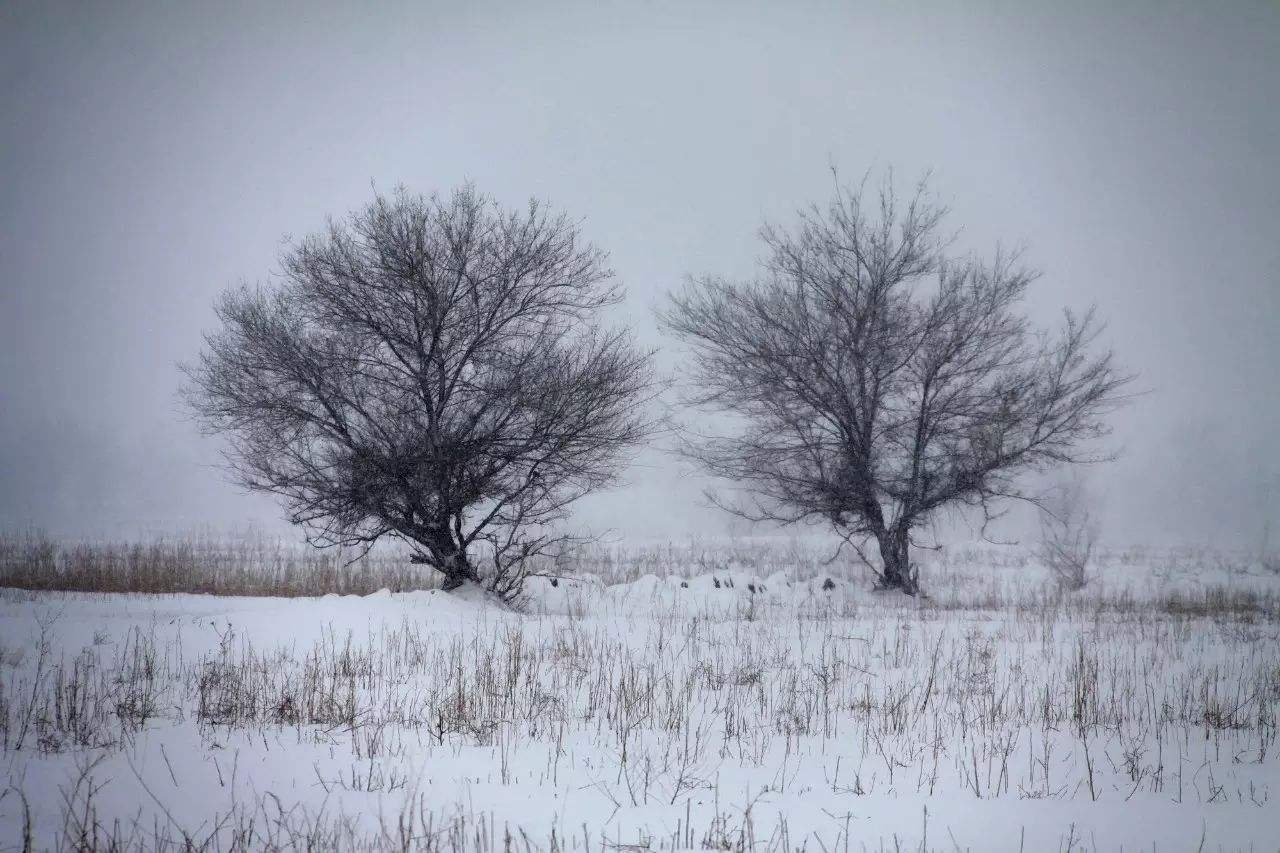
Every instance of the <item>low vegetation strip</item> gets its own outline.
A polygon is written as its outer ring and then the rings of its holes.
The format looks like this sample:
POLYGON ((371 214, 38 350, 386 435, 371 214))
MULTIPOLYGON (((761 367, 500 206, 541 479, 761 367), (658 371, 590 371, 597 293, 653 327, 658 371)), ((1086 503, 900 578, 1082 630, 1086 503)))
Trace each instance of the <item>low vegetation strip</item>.
POLYGON ((219 595, 288 597, 336 594, 366 595, 381 589, 406 590, 429 589, 439 586, 434 570, 409 563, 407 556, 385 549, 353 561, 354 553, 287 546, 264 538, 228 539, 186 537, 134 542, 62 542, 37 533, 0 535, 0 586, 26 590, 156 594, 189 593, 219 595))

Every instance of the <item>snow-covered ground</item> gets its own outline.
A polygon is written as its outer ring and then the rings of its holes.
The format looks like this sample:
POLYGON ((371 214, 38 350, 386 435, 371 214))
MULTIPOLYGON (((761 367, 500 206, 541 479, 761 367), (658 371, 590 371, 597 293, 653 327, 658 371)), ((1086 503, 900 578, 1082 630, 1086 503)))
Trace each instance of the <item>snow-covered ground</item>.
POLYGON ((245 848, 685 849, 932 850, 1280 850, 1280 613, 1280 577, 1246 561, 1187 559, 1156 551, 1112 554, 1089 589, 1061 596, 1026 559, 997 565, 976 554, 927 567, 928 601, 871 593, 864 578, 747 569, 730 557, 610 585, 596 577, 532 582, 522 613, 483 599, 434 591, 295 599, 0 593, 0 721, 8 785, 0 802, 0 843, 21 847, 28 827, 36 849, 81 846, 245 848))

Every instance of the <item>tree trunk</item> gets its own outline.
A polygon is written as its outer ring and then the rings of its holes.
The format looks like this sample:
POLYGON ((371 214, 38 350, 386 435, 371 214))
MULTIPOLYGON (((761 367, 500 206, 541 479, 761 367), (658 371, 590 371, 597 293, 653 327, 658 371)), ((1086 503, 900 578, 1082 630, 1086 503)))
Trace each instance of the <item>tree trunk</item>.
POLYGON ((456 550, 439 557, 433 554, 412 554, 409 562, 429 565, 443 574, 445 578, 442 589, 446 591, 451 591, 459 588, 468 581, 479 583, 480 579, 474 568, 470 563, 464 551, 456 550))
POLYGON ((880 587, 884 589, 897 589, 909 595, 915 595, 919 591, 916 579, 911 570, 910 562, 908 529, 903 527, 886 531, 877 537, 883 565, 880 587))
POLYGON ((442 560, 438 569, 446 576, 442 588, 446 591, 451 591, 459 588, 468 581, 479 583, 479 578, 463 551, 458 551, 442 560))

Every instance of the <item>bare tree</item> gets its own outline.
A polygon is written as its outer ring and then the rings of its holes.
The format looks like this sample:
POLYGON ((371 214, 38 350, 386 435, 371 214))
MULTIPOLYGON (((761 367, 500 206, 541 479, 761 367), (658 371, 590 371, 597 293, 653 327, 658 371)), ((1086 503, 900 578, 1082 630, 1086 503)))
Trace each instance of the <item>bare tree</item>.
POLYGON ((726 416, 740 429, 690 435, 683 448, 711 474, 743 485, 752 497, 720 506, 752 521, 828 523, 877 573, 880 586, 916 593, 919 582, 909 560, 913 533, 944 506, 976 506, 989 522, 996 499, 1028 497, 1014 482, 1018 473, 1091 458, 1076 449, 1082 441, 1105 434, 1104 416, 1129 378, 1118 373, 1110 352, 1092 353, 1100 328, 1092 310, 1079 317, 1068 311, 1057 335, 1037 331, 1016 309, 1036 274, 1020 265, 1017 254, 997 253, 991 261, 949 258, 939 232, 946 210, 932 201, 923 180, 904 204, 895 194, 890 176, 870 200, 862 188, 840 189, 826 210, 810 207, 792 232, 766 226, 761 233, 768 252, 761 278, 741 283, 713 277, 690 281, 658 316, 664 327, 688 344, 693 358, 691 404, 726 416), (879 547, 880 568, 869 562, 863 549, 873 538, 879 547))
POLYGON ((1082 589, 1088 584, 1090 567, 1098 534, 1097 527, 1089 508, 1089 499, 1083 484, 1078 479, 1060 483, 1040 505, 1040 526, 1041 532, 1039 555, 1062 589, 1073 591, 1082 589))
POLYGON ((229 437, 228 461, 240 484, 283 497, 291 522, 304 526, 313 545, 368 547, 386 535, 409 542, 414 559, 444 573, 446 590, 481 579, 506 597, 518 593, 529 558, 550 553, 567 538, 557 530, 573 500, 615 478, 621 453, 641 441, 650 426, 641 409, 651 384, 650 355, 635 348, 627 333, 594 325, 599 310, 621 298, 603 252, 581 240, 575 223, 535 203, 511 213, 467 186, 446 199, 396 192, 284 250, 279 287, 240 288, 223 294, 215 307, 222 327, 208 336, 198 362, 187 367, 186 399, 205 429, 229 437), (475 563, 475 550, 492 562, 488 568, 475 563))

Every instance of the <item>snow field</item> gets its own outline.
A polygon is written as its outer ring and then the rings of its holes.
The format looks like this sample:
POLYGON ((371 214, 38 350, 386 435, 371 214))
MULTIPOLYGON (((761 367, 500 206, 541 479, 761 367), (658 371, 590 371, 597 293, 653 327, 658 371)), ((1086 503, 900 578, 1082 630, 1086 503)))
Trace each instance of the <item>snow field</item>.
POLYGON ((316 849, 1119 850, 1274 850, 1280 842, 1280 766, 1275 735, 1280 696, 1280 631, 1275 578, 1258 572, 1170 571, 1171 560, 1133 560, 1129 568, 1070 597, 1054 593, 1034 566, 934 565, 933 600, 867 593, 865 580, 750 573, 731 561, 608 585, 595 578, 532 581, 523 612, 510 611, 473 590, 461 596, 432 591, 290 599, 6 592, 0 604, 0 731, 9 784, 0 803, 0 838, 39 849, 316 849))

